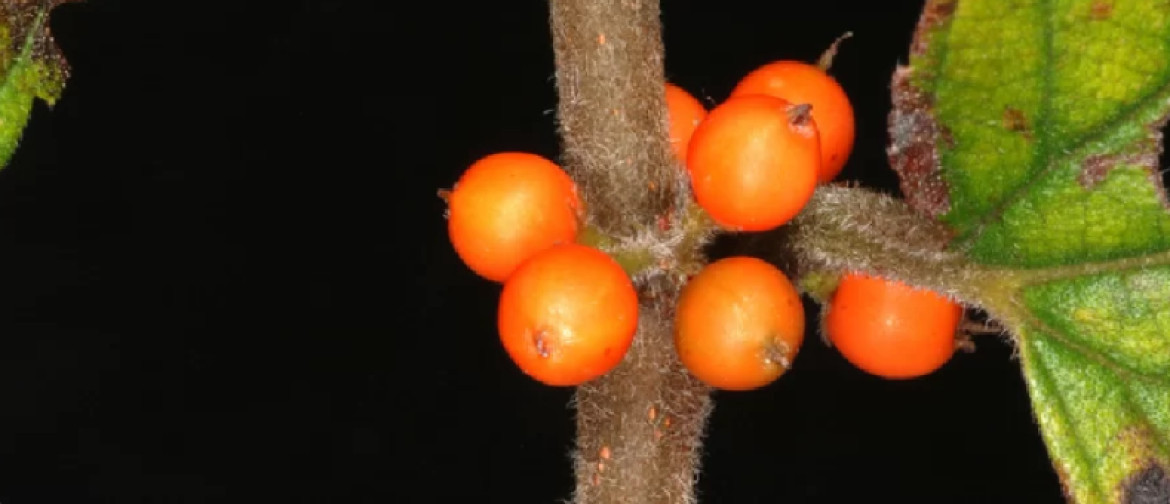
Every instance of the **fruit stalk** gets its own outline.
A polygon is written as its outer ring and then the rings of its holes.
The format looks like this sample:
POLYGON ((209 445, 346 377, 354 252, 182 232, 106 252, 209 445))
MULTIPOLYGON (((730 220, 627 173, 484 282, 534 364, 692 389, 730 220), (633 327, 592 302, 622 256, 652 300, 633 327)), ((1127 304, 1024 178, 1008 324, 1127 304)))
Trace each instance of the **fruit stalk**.
MULTIPOLYGON (((662 222, 670 222, 675 230, 687 222, 687 204, 691 197, 685 174, 675 163, 668 141, 659 3, 655 0, 558 0, 549 4, 559 101, 557 110, 564 165, 578 183, 591 226, 614 242, 638 242, 648 248, 673 250, 662 222)), ((603 377, 579 386, 573 399, 578 422, 574 461, 576 485, 573 497, 574 504, 694 504, 694 488, 700 460, 700 441, 711 406, 708 389, 685 371, 672 348, 672 320, 683 278, 678 261, 666 261, 663 266, 635 276, 640 298, 638 332, 622 363, 603 377)), ((675 258, 692 256, 695 250, 675 250, 675 258)))

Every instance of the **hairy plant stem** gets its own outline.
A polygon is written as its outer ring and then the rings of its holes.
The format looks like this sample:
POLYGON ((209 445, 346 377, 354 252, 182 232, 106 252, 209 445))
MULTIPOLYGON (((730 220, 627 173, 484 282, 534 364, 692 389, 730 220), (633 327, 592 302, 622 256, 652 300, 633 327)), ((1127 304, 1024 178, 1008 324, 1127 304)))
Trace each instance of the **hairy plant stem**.
POLYGON ((710 411, 709 390, 686 372, 674 353, 672 338, 674 307, 687 273, 702 263, 701 249, 710 229, 691 210, 688 180, 669 151, 658 0, 554 0, 549 2, 558 92, 558 125, 562 140, 563 164, 576 180, 588 211, 587 228, 580 240, 612 253, 634 278, 640 298, 638 333, 622 364, 601 378, 578 387, 574 399, 578 423, 574 460, 576 486, 573 497, 575 504, 687 504, 695 502, 694 485, 699 466, 701 437, 710 411))
POLYGON ((798 216, 786 225, 774 231, 753 236, 747 240, 746 253, 763 257, 778 265, 796 280, 802 291, 822 303, 828 302, 841 273, 856 272, 882 276, 941 293, 969 307, 981 309, 1009 334, 1022 325, 1022 315, 1015 297, 1024 285, 1037 280, 1039 272, 979 265, 968 261, 962 253, 947 248, 951 238, 950 231, 942 224, 915 211, 902 200, 862 188, 837 186, 821 186, 798 216))

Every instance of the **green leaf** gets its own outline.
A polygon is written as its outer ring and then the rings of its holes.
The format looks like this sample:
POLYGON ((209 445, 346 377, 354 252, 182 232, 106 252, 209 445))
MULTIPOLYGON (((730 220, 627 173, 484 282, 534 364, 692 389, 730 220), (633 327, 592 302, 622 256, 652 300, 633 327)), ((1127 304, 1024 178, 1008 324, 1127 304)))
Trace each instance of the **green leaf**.
POLYGON ((60 95, 69 72, 67 63, 53 40, 48 25, 49 11, 55 6, 68 0, 0 0, 0 168, 5 167, 17 147, 30 115, 34 98, 38 98, 53 106, 60 95))
POLYGON ((890 158, 901 179, 907 202, 919 212, 940 219, 954 233, 949 247, 985 268, 980 291, 995 294, 982 301, 986 309, 1012 329, 1039 427, 1069 499, 1078 503, 1170 502, 1170 209, 1158 167, 1162 126, 1170 113, 1170 2, 1155 0, 928 0, 912 47, 910 65, 895 72, 890 158))

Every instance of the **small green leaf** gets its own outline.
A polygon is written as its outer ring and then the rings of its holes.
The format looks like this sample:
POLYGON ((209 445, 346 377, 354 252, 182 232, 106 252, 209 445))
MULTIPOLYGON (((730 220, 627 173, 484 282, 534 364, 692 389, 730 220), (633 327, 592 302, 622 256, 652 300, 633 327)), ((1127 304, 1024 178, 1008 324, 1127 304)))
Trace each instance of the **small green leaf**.
POLYGON ((928 0, 912 48, 910 65, 895 73, 890 156, 911 206, 946 223, 955 235, 949 247, 986 268, 983 291, 998 294, 980 302, 1012 330, 1041 431, 1070 500, 1081 503, 1170 502, 1170 208, 1157 164, 1162 142, 1160 130, 1170 112, 1170 1, 1152 0, 928 0))
POLYGON ((33 100, 38 97, 52 106, 60 96, 69 72, 69 68, 53 39, 48 26, 49 11, 56 5, 70 0, 48 0, 38 1, 16 0, 1 0, 0 5, 0 168, 5 167, 17 147, 31 112, 33 100))

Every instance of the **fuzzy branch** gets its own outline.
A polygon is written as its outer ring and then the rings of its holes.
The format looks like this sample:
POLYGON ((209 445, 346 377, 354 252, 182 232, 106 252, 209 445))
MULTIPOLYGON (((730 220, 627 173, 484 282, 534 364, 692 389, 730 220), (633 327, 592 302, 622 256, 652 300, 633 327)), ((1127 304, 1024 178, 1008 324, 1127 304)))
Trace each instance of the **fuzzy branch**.
POLYGON ((686 205, 690 197, 685 173, 676 166, 669 148, 663 77, 661 31, 658 0, 549 0, 559 102, 558 111, 564 165, 576 180, 588 209, 590 225, 605 237, 600 243, 634 243, 639 249, 654 251, 652 266, 634 275, 640 292, 639 331, 622 364, 601 378, 580 386, 576 392, 577 436, 574 458, 576 489, 573 496, 575 504, 694 504, 694 486, 700 461, 700 440, 711 408, 708 389, 687 374, 673 351, 672 322, 685 264, 695 262, 702 239, 685 239, 704 234, 694 230, 686 205))
POLYGON ((984 309, 997 318, 1010 316, 1002 307, 986 305, 997 299, 1009 299, 1011 290, 1026 278, 1024 274, 1001 268, 985 267, 969 262, 962 253, 946 248, 952 236, 944 225, 915 211, 902 200, 864 188, 830 185, 820 187, 798 216, 786 225, 774 231, 753 236, 748 240, 746 252, 769 260, 800 281, 802 290, 819 300, 826 301, 834 288, 836 275, 847 272, 864 272, 898 280, 939 292, 968 306, 984 309))
POLYGON ((951 238, 950 233, 944 226, 915 212, 900 199, 865 189, 836 186, 824 186, 819 188, 800 214, 779 231, 782 256, 793 263, 784 264, 784 269, 794 276, 802 277, 815 270, 846 271, 863 271, 928 287, 953 297, 962 297, 963 293, 956 290, 956 285, 970 282, 955 282, 957 277, 965 277, 972 272, 963 256, 946 248, 951 238))
POLYGON ((665 107, 664 75, 658 0, 550 0, 551 22, 559 99, 558 114, 564 164, 580 185, 594 225, 609 233, 626 235, 653 224, 675 201, 673 181, 680 177, 670 155, 665 107))
MULTIPOLYGON (((579 387, 575 397, 577 416, 577 443, 574 459, 576 478, 575 504, 692 504, 696 502, 694 487, 699 469, 701 439, 711 408, 709 390, 686 372, 674 355, 670 328, 676 295, 645 302, 640 308, 639 332, 624 361, 604 377, 579 387)), ((654 277, 648 283, 666 282, 665 277, 654 277)), ((669 286, 661 286, 660 291, 673 292, 669 286)))

